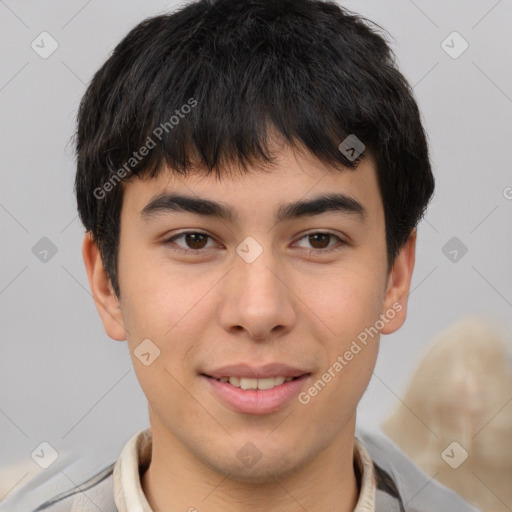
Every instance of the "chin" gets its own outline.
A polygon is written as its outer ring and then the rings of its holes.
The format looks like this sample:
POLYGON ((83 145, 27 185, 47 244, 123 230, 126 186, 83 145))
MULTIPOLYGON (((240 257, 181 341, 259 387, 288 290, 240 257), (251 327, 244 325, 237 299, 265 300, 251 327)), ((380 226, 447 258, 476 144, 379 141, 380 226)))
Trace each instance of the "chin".
POLYGON ((277 468, 272 464, 263 466, 242 469, 237 465, 233 468, 229 478, 237 482, 244 484, 265 486, 266 485, 275 485, 277 481, 282 481, 296 473, 298 471, 298 467, 291 466, 286 468, 283 467, 277 468))
POLYGON ((247 466, 239 458, 243 459, 243 452, 234 459, 218 461, 214 464, 208 464, 212 470, 225 476, 234 481, 245 484, 256 485, 275 485, 276 481, 280 481, 292 476, 296 473, 303 467, 304 463, 296 460, 291 460, 282 454, 271 451, 272 456, 265 456, 263 453, 258 460, 247 466))

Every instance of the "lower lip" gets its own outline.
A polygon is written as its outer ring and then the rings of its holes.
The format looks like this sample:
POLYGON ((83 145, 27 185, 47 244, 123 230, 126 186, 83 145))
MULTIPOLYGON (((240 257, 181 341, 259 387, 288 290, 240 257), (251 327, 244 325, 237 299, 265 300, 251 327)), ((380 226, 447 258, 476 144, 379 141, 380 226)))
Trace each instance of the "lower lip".
POLYGON ((267 414, 272 413, 286 406, 304 387, 309 377, 309 373, 296 379, 267 390, 244 390, 233 385, 215 380, 214 378, 203 376, 209 384, 214 393, 231 409, 236 412, 248 414, 267 414))

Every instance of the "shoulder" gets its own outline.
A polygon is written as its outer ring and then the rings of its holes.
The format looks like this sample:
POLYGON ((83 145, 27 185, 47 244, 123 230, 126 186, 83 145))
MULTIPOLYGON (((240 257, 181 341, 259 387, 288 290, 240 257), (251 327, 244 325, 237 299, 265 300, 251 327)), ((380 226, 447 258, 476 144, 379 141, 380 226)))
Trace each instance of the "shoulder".
POLYGON ((480 512, 470 505, 454 492, 436 481, 422 470, 383 433, 379 431, 371 431, 358 427, 356 431, 356 437, 364 446, 370 455, 374 464, 377 483, 377 494, 381 494, 383 498, 388 496, 397 498, 401 503, 402 510, 409 512, 480 512))
MULTIPOLYGON (((36 508, 31 510, 31 512, 98 512, 99 509, 103 512, 117 512, 114 497, 113 472, 115 463, 114 462, 85 481, 80 484, 45 501, 36 508)), ((13 508, 4 509, 0 507, 2 511, 9 512, 19 510, 13 502, 13 508)))
POLYGON ((102 510, 104 512, 117 512, 114 500, 113 471, 115 463, 111 463, 108 467, 96 474, 91 478, 72 489, 50 499, 42 504, 32 512, 85 512, 102 510))
POLYGON ((151 432, 149 428, 144 428, 133 435, 123 446, 117 460, 98 470, 102 466, 96 465, 94 470, 84 473, 84 458, 69 460, 63 460, 60 465, 55 465, 33 478, 17 492, 10 496, 6 503, 2 502, 0 508, 1 512, 17 512, 21 510, 33 512, 106 512, 118 512, 115 502, 120 503, 125 499, 124 490, 133 488, 136 484, 142 464, 147 464, 151 454, 151 432), (73 480, 67 475, 81 471, 84 476, 79 480, 73 480), (68 490, 61 492, 62 487, 68 490), (68 485, 71 480, 72 486, 68 485))

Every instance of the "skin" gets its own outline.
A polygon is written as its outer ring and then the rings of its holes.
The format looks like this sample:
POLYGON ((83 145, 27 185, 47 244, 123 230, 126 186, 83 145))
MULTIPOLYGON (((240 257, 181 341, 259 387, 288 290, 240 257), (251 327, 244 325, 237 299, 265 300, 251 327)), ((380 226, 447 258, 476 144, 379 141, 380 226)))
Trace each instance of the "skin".
POLYGON ((143 490, 154 511, 178 512, 194 507, 200 511, 296 511, 299 505, 309 512, 353 511, 359 494, 353 467, 353 455, 356 408, 370 380, 376 360, 380 335, 375 336, 307 405, 295 400, 282 410, 260 416, 238 413, 226 407, 210 390, 200 371, 243 361, 256 364, 276 361, 307 369, 312 373, 306 391, 349 347, 358 334, 399 303, 402 308, 380 331, 387 335, 399 329, 406 318, 408 294, 414 265, 416 236, 415 229, 387 274, 384 214, 372 155, 366 155, 355 171, 330 168, 305 152, 301 153, 283 144, 277 151, 276 165, 267 173, 255 164, 246 176, 217 179, 199 172, 185 178, 175 176, 167 170, 154 179, 125 182, 121 222, 119 258, 120 302, 114 294, 93 238, 84 236, 83 255, 93 297, 107 334, 114 340, 127 340, 138 380, 148 400, 153 446, 151 465, 141 479, 143 490), (186 212, 169 212, 143 222, 139 213, 156 193, 173 191, 224 202, 238 211, 238 220, 230 222, 186 212), (363 224, 353 215, 337 211, 275 223, 274 210, 281 204, 333 192, 342 192, 358 200, 369 212, 363 224), (236 254, 236 247, 250 235, 264 248, 262 254, 250 264, 236 254), (134 356, 133 350, 148 337, 162 353, 147 367, 134 356), (263 455, 253 467, 244 467, 236 454, 247 442, 252 442, 263 455), (197 230, 213 237, 198 241, 183 236, 166 243, 169 238, 187 230, 197 230), (331 232, 348 244, 342 246, 336 237, 313 240, 305 234, 331 232), (178 253, 172 246, 204 251, 198 255, 178 253), (323 255, 322 251, 338 246, 338 250, 323 255))

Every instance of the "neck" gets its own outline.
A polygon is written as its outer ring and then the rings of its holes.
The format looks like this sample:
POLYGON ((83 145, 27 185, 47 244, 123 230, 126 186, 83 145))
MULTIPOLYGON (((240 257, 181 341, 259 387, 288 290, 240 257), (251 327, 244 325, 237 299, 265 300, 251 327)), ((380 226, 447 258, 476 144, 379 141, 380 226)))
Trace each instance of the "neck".
POLYGON ((319 453, 312 460, 302 461, 299 466, 283 472, 282 467, 266 470, 264 475, 256 481, 230 470, 225 474, 204 463, 192 453, 170 433, 156 422, 151 422, 152 438, 152 459, 149 467, 142 477, 141 484, 149 504, 154 512, 201 512, 205 510, 212 512, 295 512, 299 507, 310 512, 352 512, 356 505, 359 493, 353 460, 355 417, 328 447, 319 453))

